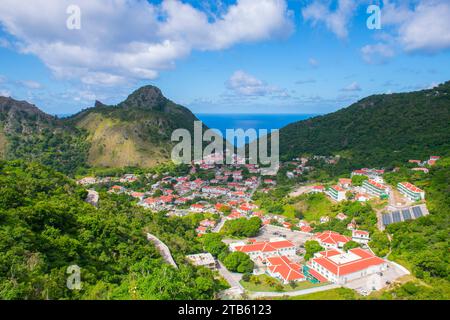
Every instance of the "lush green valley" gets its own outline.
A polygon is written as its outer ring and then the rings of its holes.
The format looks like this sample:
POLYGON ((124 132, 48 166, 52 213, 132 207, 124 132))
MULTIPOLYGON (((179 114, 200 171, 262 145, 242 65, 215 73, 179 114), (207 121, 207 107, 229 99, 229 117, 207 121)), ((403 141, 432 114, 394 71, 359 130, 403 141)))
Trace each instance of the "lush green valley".
POLYGON ((212 299, 222 285, 215 280, 211 270, 191 267, 184 259, 185 254, 201 251, 202 244, 197 241, 194 222, 188 219, 174 218, 168 219, 162 215, 154 215, 133 205, 126 196, 102 194, 99 209, 83 202, 87 192, 62 174, 39 164, 27 164, 21 161, 9 162, 0 162, 0 253, 0 298, 5 299, 212 299), (146 240, 145 231, 150 231, 168 244, 179 266, 179 271, 164 263, 160 255, 153 245, 146 240), (71 265, 78 265, 81 269, 82 290, 69 290, 66 285, 66 270, 71 265))

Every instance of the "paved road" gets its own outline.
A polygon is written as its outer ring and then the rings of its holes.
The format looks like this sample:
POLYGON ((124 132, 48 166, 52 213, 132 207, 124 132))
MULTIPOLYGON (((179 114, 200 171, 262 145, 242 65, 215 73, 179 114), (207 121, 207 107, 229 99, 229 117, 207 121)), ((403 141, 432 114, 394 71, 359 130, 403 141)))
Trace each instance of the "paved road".
POLYGON ((242 285, 241 285, 239 281, 241 280, 242 276, 242 274, 231 273, 231 272, 227 270, 225 266, 219 261, 218 262, 218 270, 222 277, 228 282, 231 287, 236 287, 244 291, 244 289, 242 285))
POLYGON ((318 292, 325 291, 337 288, 341 287, 339 286, 341 285, 331 284, 330 285, 326 285, 318 287, 300 290, 296 291, 284 292, 251 292, 249 293, 249 297, 253 299, 270 297, 299 296, 313 293, 318 292))
POLYGON ((150 241, 154 244, 161 254, 164 260, 169 264, 178 269, 178 267, 174 260, 168 247, 168 246, 155 236, 149 233, 147 233, 147 237, 148 241, 150 241))
POLYGON ((220 221, 212 231, 214 233, 219 233, 224 225, 226 221, 225 217, 221 214, 221 219, 220 221))

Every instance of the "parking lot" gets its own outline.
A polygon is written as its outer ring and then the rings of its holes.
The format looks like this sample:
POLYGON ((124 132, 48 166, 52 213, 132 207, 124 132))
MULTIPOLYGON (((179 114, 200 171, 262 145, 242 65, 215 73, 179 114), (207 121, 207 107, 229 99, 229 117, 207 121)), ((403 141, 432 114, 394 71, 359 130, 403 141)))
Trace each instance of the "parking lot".
POLYGON ((290 230, 286 228, 279 227, 271 225, 267 225, 261 228, 259 235, 255 238, 259 241, 267 241, 273 238, 280 237, 293 242, 297 246, 303 245, 307 241, 313 236, 308 234, 307 234, 290 230))
POLYGON ((379 290, 387 286, 392 283, 397 279, 410 273, 407 270, 393 263, 389 262, 388 265, 388 269, 381 274, 373 274, 366 277, 349 282, 343 286, 355 290, 359 293, 363 295, 368 295, 374 290, 379 290))

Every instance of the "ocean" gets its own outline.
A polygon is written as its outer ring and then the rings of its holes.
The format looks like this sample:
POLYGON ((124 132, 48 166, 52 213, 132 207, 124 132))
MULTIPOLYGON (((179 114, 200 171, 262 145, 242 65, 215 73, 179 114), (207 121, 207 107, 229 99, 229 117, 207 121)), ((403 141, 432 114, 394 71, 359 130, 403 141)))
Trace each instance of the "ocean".
POLYGON ((291 123, 317 116, 316 114, 196 114, 197 117, 207 126, 212 129, 217 129, 224 137, 227 129, 243 129, 245 130, 253 128, 259 133, 259 129, 274 130, 279 129, 291 123))

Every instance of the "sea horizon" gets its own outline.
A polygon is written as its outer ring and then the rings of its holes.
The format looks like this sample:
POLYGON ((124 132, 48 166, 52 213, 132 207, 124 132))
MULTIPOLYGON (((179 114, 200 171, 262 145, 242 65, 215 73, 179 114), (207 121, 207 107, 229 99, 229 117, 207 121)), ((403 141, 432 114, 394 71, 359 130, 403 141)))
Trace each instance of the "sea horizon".
MULTIPOLYGON (((259 131, 264 129, 269 131, 274 130, 278 130, 290 124, 295 122, 312 118, 321 114, 293 114, 289 113, 273 114, 261 113, 263 114, 247 113, 196 113, 195 115, 208 127, 217 131, 224 137, 227 129, 241 129, 245 130, 252 129, 256 129, 259 138, 259 131)), ((250 139, 246 142, 252 142, 250 139)), ((239 148, 242 145, 238 144, 239 148)))

